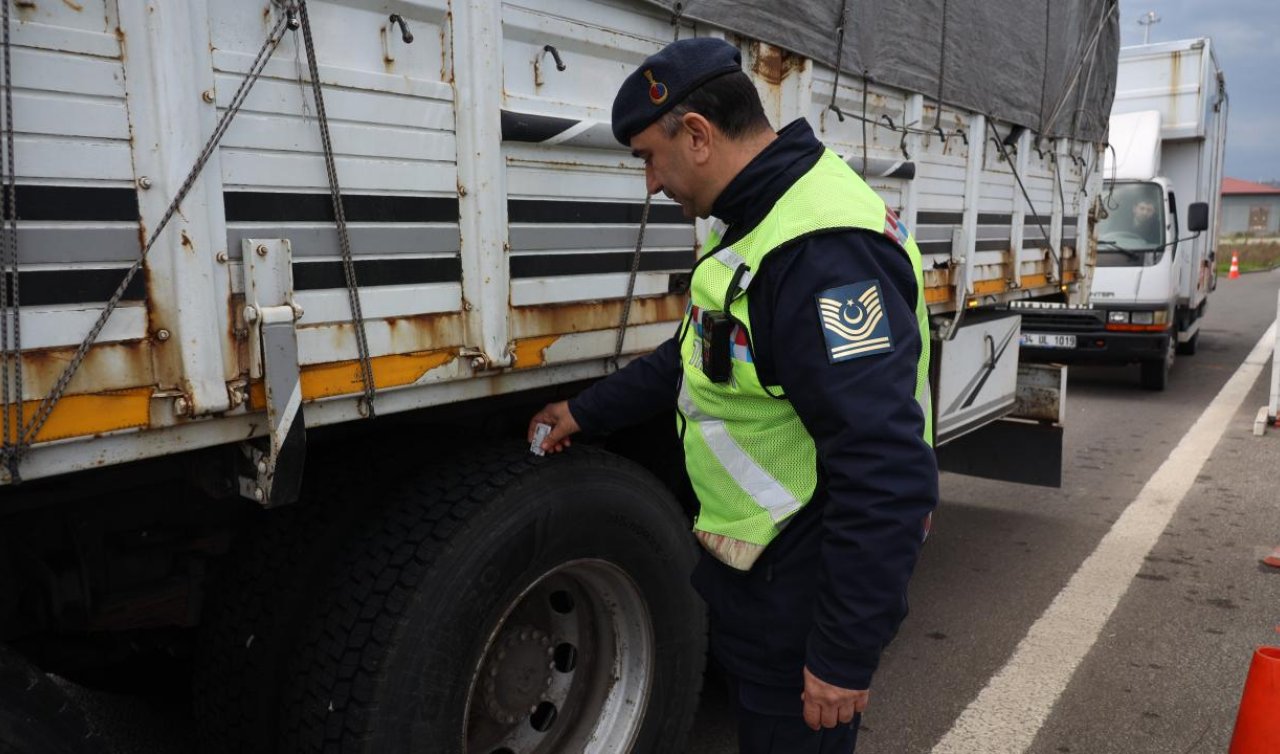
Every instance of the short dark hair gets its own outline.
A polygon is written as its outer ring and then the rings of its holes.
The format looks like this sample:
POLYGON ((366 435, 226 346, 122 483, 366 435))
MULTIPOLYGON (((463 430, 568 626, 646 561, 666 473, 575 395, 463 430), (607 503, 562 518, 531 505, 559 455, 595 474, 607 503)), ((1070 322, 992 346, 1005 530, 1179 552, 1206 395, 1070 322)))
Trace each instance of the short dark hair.
POLYGON ((741 71, 735 71, 715 78, 700 86, 659 119, 663 129, 668 137, 674 136, 680 129, 682 116, 691 112, 700 114, 731 139, 738 139, 772 128, 765 113, 757 90, 747 74, 741 71))

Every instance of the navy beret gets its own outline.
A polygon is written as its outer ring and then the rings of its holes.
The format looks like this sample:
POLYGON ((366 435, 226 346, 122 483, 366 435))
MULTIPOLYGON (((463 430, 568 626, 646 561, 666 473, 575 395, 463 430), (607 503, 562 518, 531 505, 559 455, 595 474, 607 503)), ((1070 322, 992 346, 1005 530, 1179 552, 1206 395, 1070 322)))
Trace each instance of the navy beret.
POLYGON ((698 87, 716 77, 741 70, 740 52, 723 39, 700 37, 676 41, 649 57, 624 81, 615 98, 612 111, 612 127, 615 138, 624 145, 629 145, 631 138, 676 106, 698 87))

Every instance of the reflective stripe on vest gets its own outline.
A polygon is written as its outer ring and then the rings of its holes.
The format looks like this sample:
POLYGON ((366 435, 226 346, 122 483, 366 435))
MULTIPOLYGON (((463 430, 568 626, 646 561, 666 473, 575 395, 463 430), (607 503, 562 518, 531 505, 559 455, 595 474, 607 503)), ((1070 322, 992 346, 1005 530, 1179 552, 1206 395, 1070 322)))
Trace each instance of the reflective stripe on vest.
POLYGON ((802 503, 785 487, 741 448, 725 428, 724 421, 702 414, 689 396, 686 384, 682 381, 679 399, 680 410, 688 420, 696 422, 708 447, 732 477, 753 500, 768 512, 774 523, 782 521, 802 507, 802 503))
POLYGON ((718 559, 737 569, 747 570, 797 511, 810 501, 817 482, 817 449, 789 401, 779 398, 781 387, 761 385, 748 348, 733 348, 731 377, 727 383, 712 383, 701 371, 700 311, 728 311, 738 323, 734 339, 750 344, 751 328, 747 301, 752 280, 768 253, 796 239, 820 233, 854 229, 870 230, 888 236, 910 259, 917 283, 916 312, 922 347, 913 392, 924 415, 924 438, 931 439, 928 375, 929 336, 919 249, 902 224, 877 195, 835 154, 829 151, 783 195, 761 222, 729 247, 719 248, 722 237, 718 227, 712 230, 707 246, 711 258, 695 268, 680 348, 683 373, 679 402, 686 462, 701 508, 694 528, 700 542, 718 559))

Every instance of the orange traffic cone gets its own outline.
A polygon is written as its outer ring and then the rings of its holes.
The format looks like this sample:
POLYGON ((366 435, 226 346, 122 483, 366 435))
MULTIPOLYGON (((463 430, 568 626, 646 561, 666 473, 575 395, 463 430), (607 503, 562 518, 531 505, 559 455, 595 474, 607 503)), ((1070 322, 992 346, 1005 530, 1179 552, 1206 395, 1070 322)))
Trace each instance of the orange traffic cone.
POLYGON ((1280 716, 1275 711, 1280 708, 1280 647, 1265 646, 1257 649, 1253 658, 1245 685, 1228 754, 1273 754, 1280 751, 1280 716))
POLYGON ((1229 274, 1229 279, 1236 279, 1240 277, 1238 253, 1233 251, 1229 274))
POLYGON ((1277 546, 1270 555, 1263 558, 1262 561, 1265 564, 1273 567, 1280 568, 1280 546, 1277 546))

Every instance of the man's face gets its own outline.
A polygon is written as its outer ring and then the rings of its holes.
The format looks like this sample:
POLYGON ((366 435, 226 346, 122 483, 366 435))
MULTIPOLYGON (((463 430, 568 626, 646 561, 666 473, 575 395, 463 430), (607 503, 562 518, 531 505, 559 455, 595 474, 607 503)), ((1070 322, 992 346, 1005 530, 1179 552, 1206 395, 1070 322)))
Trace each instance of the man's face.
POLYGON ((1140 201, 1134 206, 1133 215, 1135 223, 1139 225, 1144 225, 1150 222, 1155 214, 1155 206, 1149 201, 1140 201))
POLYGON ((710 214, 711 206, 702 206, 699 194, 698 167, 691 158, 689 136, 683 128, 672 137, 668 137, 659 120, 631 138, 630 144, 633 156, 644 160, 647 190, 651 195, 661 192, 680 205, 686 218, 706 217, 710 214))

